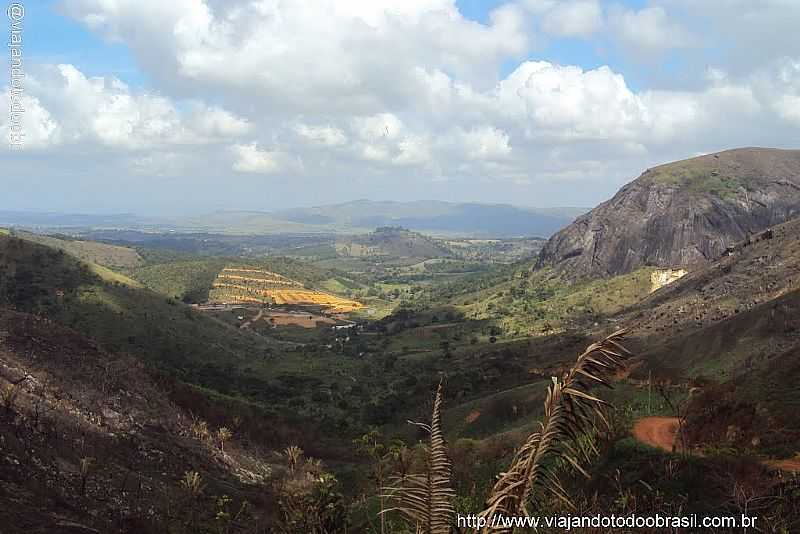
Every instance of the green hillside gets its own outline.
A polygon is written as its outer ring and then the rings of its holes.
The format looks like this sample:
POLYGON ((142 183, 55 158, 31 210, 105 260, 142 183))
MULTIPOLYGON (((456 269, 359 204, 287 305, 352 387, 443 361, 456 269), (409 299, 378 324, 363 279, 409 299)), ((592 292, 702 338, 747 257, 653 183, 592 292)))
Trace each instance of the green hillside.
POLYGON ((308 288, 330 291, 349 297, 364 289, 364 285, 342 272, 331 269, 321 268, 308 263, 285 257, 280 256, 254 259, 228 258, 217 257, 197 259, 177 259, 170 261, 150 264, 126 271, 133 278, 158 293, 189 303, 207 302, 213 282, 223 268, 246 268, 259 269, 277 273, 298 282, 308 288))
POLYGON ((206 302, 212 284, 217 274, 226 266, 226 260, 215 258, 196 260, 184 260, 148 265, 128 271, 132 277, 154 291, 181 301, 189 303, 206 302))
POLYGON ((133 248, 71 238, 63 235, 44 235, 18 231, 14 231, 14 235, 23 239, 61 250, 83 261, 93 263, 114 269, 131 269, 143 264, 144 260, 133 248))
MULTIPOLYGON (((728 466, 732 460, 718 449, 733 450, 739 458, 786 458, 793 455, 797 430, 789 419, 796 409, 790 395, 796 374, 796 290, 792 289, 797 251, 795 226, 790 224, 735 247, 732 254, 651 294, 651 267, 613 278, 570 283, 551 269, 531 271, 525 263, 462 277, 452 284, 432 286, 382 319, 364 321, 363 328, 340 332, 327 328, 272 327, 263 322, 243 330, 238 314, 202 315, 173 297, 138 287, 110 270, 98 269, 58 250, 9 236, 0 236, 0 305, 55 320, 96 341, 105 351, 136 356, 168 387, 177 404, 219 422, 241 417, 248 439, 282 448, 293 442, 331 462, 352 492, 370 492, 366 461, 354 456, 352 441, 374 429, 391 442, 417 443, 418 430, 404 422, 426 420, 432 390, 444 379, 447 403, 442 418, 460 470, 453 477, 460 497, 477 506, 517 445, 537 423, 551 376, 560 376, 589 341, 621 326, 631 327, 631 344, 639 356, 628 371, 619 375, 611 398, 620 409, 592 475, 607 479, 621 467, 652 486, 671 457, 636 444, 628 437, 634 421, 646 415, 674 415, 675 405, 690 406, 686 431, 705 455, 673 468, 675 485, 664 489, 663 498, 678 507, 683 495, 696 495, 692 510, 709 510, 723 505, 724 491, 699 492, 694 487, 715 487, 708 472, 728 466), (703 307, 728 305, 742 298, 742 313, 723 315, 706 325, 697 317, 703 307), (770 291, 761 305, 743 308, 761 283, 770 291), (781 258, 766 276, 762 259, 781 258), (741 430, 729 440, 731 424, 741 430), (745 387, 735 380, 748 373, 745 387), (655 376, 655 389, 644 382, 655 376)), ((168 288, 188 292, 202 275, 231 260, 218 258, 206 261, 180 259, 144 267, 168 288)), ((271 270, 305 276, 308 284, 331 284, 339 273, 276 257, 265 261, 271 270)), ((590 498, 581 482, 567 477, 565 483, 573 494, 590 498)), ((355 518, 364 511, 356 498, 351 507, 355 518)), ((758 480, 766 484, 772 476, 763 471, 758 480)), ((256 310, 248 310, 244 318, 253 320, 256 310)))

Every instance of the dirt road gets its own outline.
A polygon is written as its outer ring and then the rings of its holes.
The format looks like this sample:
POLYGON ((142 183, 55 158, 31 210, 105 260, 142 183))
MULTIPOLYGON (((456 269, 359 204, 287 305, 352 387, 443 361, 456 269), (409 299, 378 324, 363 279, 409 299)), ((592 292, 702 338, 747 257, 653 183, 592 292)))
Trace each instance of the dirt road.
POLYGON ((800 454, 791 459, 779 460, 771 460, 764 462, 765 464, 783 471, 795 473, 800 473, 800 454))
POLYGON ((250 320, 247 321, 240 325, 241 330, 242 329, 248 328, 252 325, 251 324, 258 321, 262 318, 264 314, 264 310, 260 309, 255 317, 250 320))
MULTIPOLYGON (((679 425, 678 418, 672 417, 653 416, 640 419, 635 422, 632 432, 634 438, 643 443, 670 453, 678 451, 680 447, 677 438, 679 425)), ((773 468, 788 472, 800 473, 800 454, 794 458, 782 460, 767 460, 762 463, 773 468)))

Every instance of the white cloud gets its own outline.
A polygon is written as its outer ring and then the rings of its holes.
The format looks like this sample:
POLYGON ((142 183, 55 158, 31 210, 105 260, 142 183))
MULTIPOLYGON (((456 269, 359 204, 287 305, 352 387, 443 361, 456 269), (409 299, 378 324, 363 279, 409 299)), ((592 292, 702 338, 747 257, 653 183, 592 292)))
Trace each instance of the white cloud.
POLYGON ((683 48, 691 46, 696 43, 696 38, 677 21, 672 19, 664 8, 660 6, 650 6, 637 11, 633 10, 616 9, 612 11, 609 18, 612 31, 615 38, 619 39, 626 50, 636 55, 641 55, 648 57, 660 54, 670 49, 683 48))
POLYGON ((124 151, 165 148, 171 146, 208 144, 242 136, 250 131, 252 126, 249 121, 219 107, 209 106, 198 100, 193 100, 181 105, 164 96, 149 91, 134 91, 118 79, 111 77, 88 77, 71 64, 38 66, 26 79, 26 133, 33 146, 86 143, 124 151))
POLYGON ((775 107, 779 114, 785 119, 796 123, 800 126, 800 95, 782 95, 775 103, 775 107))
POLYGON ((782 59, 772 63, 752 77, 752 84, 761 99, 769 103, 769 107, 775 111, 782 119, 791 123, 800 123, 800 57, 796 59, 782 59))
POLYGON ((395 115, 391 113, 382 113, 376 115, 361 117, 356 117, 353 121, 353 129, 360 139, 366 142, 384 142, 398 139, 405 127, 401 120, 395 115))
POLYGON ((401 140, 398 144, 399 153, 392 160, 395 165, 403 165, 416 166, 429 163, 432 159, 431 150, 430 151, 431 140, 425 136, 411 135, 401 140))
MULTIPOLYGON (((25 93, 18 97, 22 112, 15 114, 14 121, 18 121, 19 129, 22 133, 21 145, 28 149, 41 149, 56 144, 60 141, 60 133, 58 124, 37 98, 25 93)), ((10 137, 12 130, 12 119, 9 111, 12 100, 10 90, 0 94, 0 107, 5 111, 0 118, 0 131, 7 132, 7 137, 3 140, 1 150, 9 149, 10 137)), ((15 109, 20 109, 15 99, 15 109)))
POLYGON ((347 137, 341 129, 329 125, 321 126, 311 126, 304 124, 296 124, 295 129, 296 133, 301 137, 310 142, 331 147, 344 145, 347 141, 347 137))
POLYGON ((234 157, 233 170, 243 173, 264 174, 274 174, 282 172, 294 172, 301 166, 300 162, 281 150, 267 150, 260 148, 257 143, 251 143, 249 144, 238 144, 230 147, 234 157))
POLYGON ((510 155, 511 151, 508 134, 496 128, 489 126, 483 126, 461 133, 461 139, 466 157, 470 159, 485 160, 492 160, 505 158, 510 155))
POLYGON ((588 37, 600 30, 603 25, 603 14, 601 6, 597 0, 568 0, 554 4, 543 16, 541 24, 543 30, 550 35, 562 37, 588 37))
POLYGON ((200 103, 195 103, 189 122, 192 128, 204 135, 213 138, 236 137, 244 135, 248 133, 252 130, 252 125, 248 120, 241 118, 223 109, 206 106, 200 103))
POLYGON ((72 65, 32 68, 27 88, 32 112, 27 115, 30 146, 53 151, 52 162, 67 158, 70 147, 78 146, 88 162, 109 160, 137 175, 172 176, 175 182, 218 179, 235 170, 237 180, 262 180, 264 175, 304 177, 322 201, 326 192, 357 195, 371 187, 374 195, 412 194, 412 185, 398 192, 396 183, 416 183, 424 197, 433 180, 464 181, 457 194, 470 195, 488 181, 518 184, 621 180, 658 161, 738 145, 787 145, 796 140, 800 113, 800 41, 777 32, 800 21, 800 8, 770 0, 760 10, 744 0, 734 0, 743 20, 722 7, 729 0, 651 0, 644 9, 632 10, 593 0, 518 0, 491 11, 485 24, 464 18, 453 0, 322 0, 318 2, 235 0, 64 0, 64 11, 93 30, 129 47, 149 84, 130 88, 114 77, 89 77, 72 65), (590 68, 539 60, 545 36, 554 51, 565 39, 580 38, 598 52, 590 68), (613 41, 647 61, 676 59, 687 80, 623 61, 603 67, 605 48, 613 41), (711 37, 720 48, 707 52, 711 37))
POLYGON ((510 3, 492 11, 488 26, 463 18, 452 0, 361 2, 287 0, 282 2, 235 1, 211 7, 201 0, 177 0, 171 3, 153 0, 65 0, 64 11, 96 30, 130 44, 141 63, 164 83, 190 90, 201 83, 226 91, 246 91, 260 96, 264 101, 306 112, 313 109, 380 112, 387 101, 412 99, 417 67, 442 68, 471 80, 484 80, 486 71, 497 67, 509 56, 523 54, 527 45, 523 11, 510 3))
MULTIPOLYGON (((246 133, 250 127, 247 121, 217 107, 209 107, 198 101, 189 103, 187 112, 181 112, 169 98, 149 92, 134 92, 124 83, 113 77, 87 77, 70 63, 54 66, 45 66, 28 76, 26 90, 36 103, 28 120, 36 121, 48 116, 49 141, 62 143, 91 142, 120 150, 137 150, 172 145, 209 143, 222 138, 233 137, 246 133)), ((30 129, 34 136, 42 129, 32 125, 30 129)))
POLYGON ((498 112, 508 115, 513 119, 522 119, 528 137, 535 139, 545 139, 566 141, 594 139, 611 140, 629 139, 638 134, 644 112, 641 99, 628 88, 623 77, 606 66, 586 72, 578 67, 566 67, 544 62, 524 62, 501 83, 497 95, 498 112))

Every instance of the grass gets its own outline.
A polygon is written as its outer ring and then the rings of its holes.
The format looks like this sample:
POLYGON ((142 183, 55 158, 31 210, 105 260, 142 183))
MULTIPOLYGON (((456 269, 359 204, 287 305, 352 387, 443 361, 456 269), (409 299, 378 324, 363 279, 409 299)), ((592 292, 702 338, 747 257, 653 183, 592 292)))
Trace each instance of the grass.
POLYGON ((213 281, 226 263, 223 259, 212 258, 199 260, 176 261, 145 266, 129 271, 129 275, 149 288, 166 296, 187 302, 206 302, 213 281))
POLYGON ((103 266, 118 269, 126 269, 133 268, 143 263, 142 257, 132 248, 96 242, 73 239, 67 236, 51 236, 22 232, 14 232, 17 237, 63 251, 83 261, 97 264, 103 266))
POLYGON ((679 186, 690 192, 698 194, 709 194, 725 198, 731 198, 737 196, 743 188, 747 188, 748 181, 746 176, 738 175, 730 169, 720 172, 719 166, 708 159, 696 158, 655 168, 648 174, 648 179, 656 183, 679 186))
POLYGON ((116 272, 99 264, 89 263, 89 267, 92 272, 100 277, 105 282, 121 284, 133 288, 144 288, 143 284, 124 275, 116 272))
POLYGON ((586 323, 618 312, 636 303, 649 294, 651 286, 650 276, 654 269, 649 267, 605 280, 593 280, 567 284, 555 271, 545 269, 531 273, 526 271, 518 272, 511 280, 457 299, 458 307, 467 317, 478 319, 493 319, 509 336, 538 335, 561 331, 575 324, 586 323))
POLYGON ((486 396, 453 406, 445 410, 444 421, 448 434, 453 437, 483 438, 524 428, 530 428, 531 424, 541 413, 541 405, 549 380, 534 380, 529 383, 490 394, 486 396))

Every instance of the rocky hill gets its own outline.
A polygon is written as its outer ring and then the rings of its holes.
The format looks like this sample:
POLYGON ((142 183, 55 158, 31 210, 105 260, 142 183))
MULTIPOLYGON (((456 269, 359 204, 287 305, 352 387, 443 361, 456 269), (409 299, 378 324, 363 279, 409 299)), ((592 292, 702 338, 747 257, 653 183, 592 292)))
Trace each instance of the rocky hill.
POLYGON ((401 227, 380 227, 370 234, 338 239, 335 246, 338 253, 343 256, 354 257, 369 257, 382 256, 400 258, 434 258, 449 257, 453 255, 451 250, 443 243, 416 232, 410 231, 401 227))
POLYGON ((538 266, 554 266, 574 277, 615 275, 630 272, 642 266, 690 267, 720 256, 732 244, 800 214, 800 150, 744 148, 707 155, 649 169, 638 178, 625 186, 613 197, 554 235, 539 255, 538 266))

